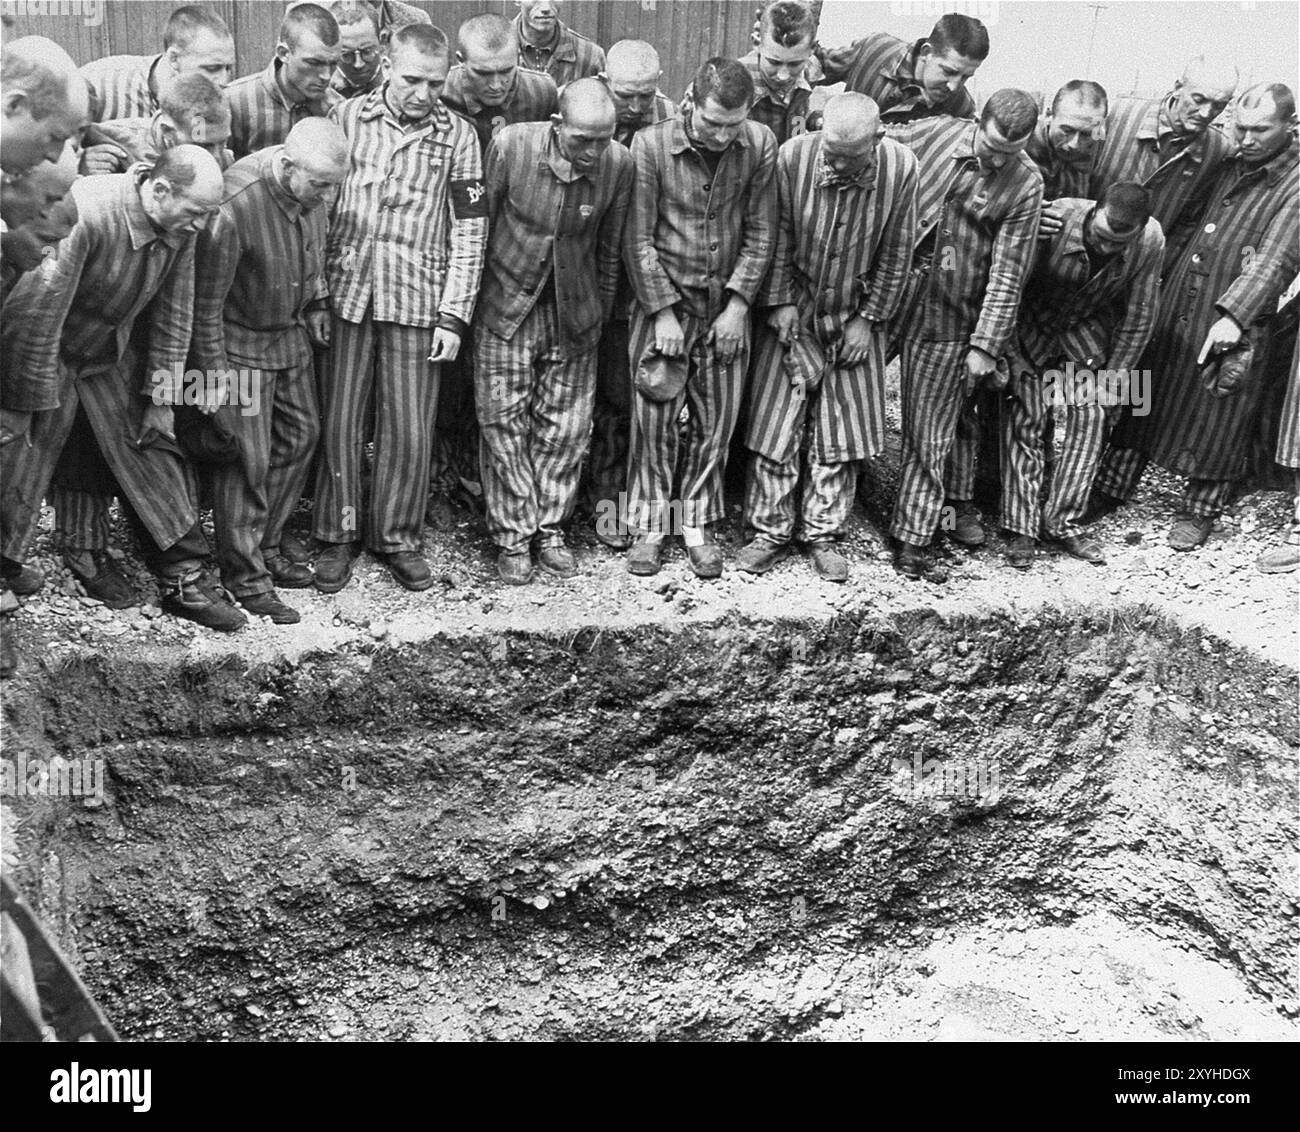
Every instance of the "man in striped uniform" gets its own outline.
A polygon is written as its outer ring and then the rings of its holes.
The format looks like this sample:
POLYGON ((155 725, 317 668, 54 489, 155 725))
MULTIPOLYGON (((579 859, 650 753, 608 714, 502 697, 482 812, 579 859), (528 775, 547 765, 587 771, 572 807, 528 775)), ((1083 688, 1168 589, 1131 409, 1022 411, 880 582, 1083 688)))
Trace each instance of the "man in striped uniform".
POLYGON ((150 163, 164 150, 179 144, 192 144, 208 150, 224 169, 233 162, 228 147, 232 118, 222 92, 204 76, 191 75, 171 82, 161 97, 159 109, 150 117, 117 119, 90 125, 86 136, 97 140, 98 158, 91 173, 123 172, 131 165, 141 161, 150 163))
POLYGON ((284 145, 263 150, 239 161, 226 172, 222 209, 199 238, 196 257, 196 308, 193 360, 209 379, 238 372, 240 401, 217 409, 240 444, 238 458, 209 470, 218 556, 224 585, 247 610, 281 624, 298 622, 298 613, 278 599, 275 587, 303 588, 312 585, 312 570, 281 555, 280 537, 303 489, 319 434, 319 413, 314 379, 312 345, 327 346, 329 333, 328 293, 323 270, 327 209, 348 167, 347 146, 340 127, 323 119, 306 119, 293 127, 284 145))
POLYGON ((381 65, 382 48, 377 17, 373 9, 357 0, 336 0, 329 9, 340 29, 340 56, 338 65, 330 83, 331 90, 342 99, 364 95, 380 87, 384 81, 381 65))
POLYGON ((411 24, 433 25, 429 14, 413 4, 401 2, 401 0, 359 0, 363 5, 372 12, 375 17, 381 44, 386 46, 394 33, 411 24))
POLYGON ((737 566, 752 573, 764 573, 785 556, 795 536, 807 545, 818 575, 835 582, 848 579, 848 562, 834 547, 852 510, 858 462, 878 456, 885 444, 884 399, 886 326, 903 298, 915 239, 917 162, 905 147, 885 137, 878 110, 870 97, 850 92, 833 97, 825 107, 822 130, 793 140, 780 148, 776 167, 780 214, 774 264, 757 302, 767 310, 766 325, 759 329, 746 443, 752 453, 745 499, 746 523, 756 536, 738 555, 737 566), (813 357, 816 373, 801 373, 792 362, 800 348, 813 357))
POLYGON ((953 12, 942 16, 928 37, 912 44, 885 33, 874 33, 843 48, 819 51, 823 85, 844 82, 848 90, 866 94, 876 101, 887 124, 943 115, 973 119, 976 105, 965 86, 989 53, 988 31, 979 20, 953 12))
POLYGON ((447 38, 433 26, 412 23, 393 34, 385 64, 386 85, 365 97, 340 103, 333 113, 351 147, 351 165, 330 221, 326 272, 333 316, 313 532, 327 546, 316 561, 316 586, 324 592, 338 592, 351 578, 359 538, 385 559, 397 582, 416 591, 432 585, 432 575, 420 551, 440 368, 456 357, 468 330, 481 275, 487 230, 481 158, 472 128, 438 101, 450 66, 447 38), (363 511, 360 480, 366 441, 366 405, 375 405, 373 475, 370 510, 363 511))
POLYGON ((1016 536, 1007 551, 1010 564, 1023 569, 1031 566, 1040 530, 1069 554, 1094 564, 1104 563, 1102 547, 1083 532, 1081 522, 1115 406, 1146 395, 1149 387, 1137 377, 1136 367, 1155 325, 1164 243, 1163 232, 1149 213, 1150 191, 1134 182, 1119 182, 1106 189, 1100 202, 1065 197, 1056 202, 1061 225, 1043 249, 1022 301, 1015 344, 1009 355, 1012 377, 1003 411, 1002 524, 1016 536), (1065 438, 1056 458, 1049 497, 1041 507, 1046 424, 1051 408, 1066 410, 1065 438))
POLYGON ((341 53, 338 25, 326 9, 314 3, 300 3, 286 12, 281 24, 275 54, 265 70, 236 80, 227 90, 232 116, 231 149, 237 159, 266 147, 283 143, 293 125, 307 117, 324 117, 337 99, 329 85, 341 53))
MULTIPOLYGON (((1044 178, 1044 203, 1064 198, 1088 198, 1091 171, 1104 136, 1108 102, 1105 89, 1093 81, 1076 79, 1066 83, 1056 92, 1049 107, 1044 107, 1026 150, 1044 178)), ((1046 235, 1055 235, 1058 224, 1046 235)), ((1044 220, 1049 211, 1044 207, 1044 220)))
POLYGON ((531 579, 530 543, 536 545, 538 568, 561 579, 578 573, 575 558, 564 545, 562 526, 572 514, 583 453, 590 433, 595 384, 596 346, 613 306, 618 283, 622 233, 632 179, 632 160, 625 148, 611 144, 617 115, 613 100, 598 79, 580 79, 566 85, 555 122, 509 125, 488 148, 485 177, 491 233, 475 327, 475 393, 482 438, 482 479, 489 532, 500 549, 498 572, 506 583, 523 584, 531 579))
POLYGON ((1298 158, 1294 94, 1282 83, 1260 83, 1246 91, 1235 105, 1232 127, 1236 149, 1207 184, 1208 203, 1196 218, 1196 228, 1166 272, 1160 320, 1143 363, 1154 372, 1150 414, 1125 418, 1116 429, 1113 454, 1119 454, 1104 467, 1097 486, 1106 496, 1129 500, 1149 459, 1186 479, 1180 509, 1169 535, 1169 545, 1183 552, 1203 545, 1247 469, 1264 392, 1263 372, 1279 300, 1300 269, 1300 195, 1297 191, 1298 158), (1241 347, 1253 348, 1253 360, 1231 357, 1241 347))
POLYGON ((736 422, 749 353, 749 311, 773 256, 777 205, 772 189, 777 147, 770 129, 747 119, 754 92, 748 70, 737 61, 713 57, 700 67, 691 83, 690 117, 646 127, 632 140, 636 177, 625 243, 625 261, 636 295, 630 334, 629 361, 638 383, 633 402, 628 520, 638 535, 628 554, 628 570, 637 574, 655 574, 661 568, 663 540, 675 508, 692 571, 709 579, 722 573, 722 556, 709 527, 723 516, 722 483, 727 447, 736 422), (683 433, 677 424, 684 408, 689 419, 683 433))
POLYGON ((563 23, 558 17, 559 3, 555 0, 517 0, 519 12, 514 22, 519 47, 518 62, 523 69, 549 74, 558 88, 578 78, 596 76, 606 68, 606 57, 600 46, 563 23))
MULTIPOLYGON (((4 486, 0 501, 4 557, 20 563, 26 556, 54 468, 66 444, 76 443, 96 450, 159 580, 163 609, 216 629, 233 630, 246 619, 205 577, 202 564, 209 550, 197 518, 188 471, 175 445, 172 407, 180 402, 194 306, 194 236, 220 204, 221 173, 210 153, 182 145, 162 153, 152 168, 137 167, 125 175, 84 178, 73 187, 79 210, 78 224, 59 252, 17 283, 4 308, 4 347, 10 363, 40 395, 25 406, 33 415, 29 443, 5 447, 0 462, 4 486), (141 357, 128 343, 138 319, 148 320, 148 356, 141 357)), ((73 564, 82 577, 106 570, 107 530, 104 542, 87 561, 73 564)))
POLYGON ((186 5, 173 10, 164 29, 162 54, 150 56, 120 55, 101 58, 82 66, 81 73, 92 89, 91 120, 97 122, 115 119, 148 117, 158 108, 163 90, 170 79, 195 74, 205 77, 223 90, 233 79, 235 60, 235 42, 222 18, 215 11, 196 5, 186 5))
POLYGON ((805 131, 811 87, 805 73, 813 52, 818 24, 808 6, 795 0, 777 0, 763 8, 759 23, 758 42, 754 49, 740 60, 749 70, 755 86, 755 100, 750 110, 750 118, 767 126, 773 131, 779 145, 805 131))
MULTIPOLYGON (((902 457, 900 485, 891 531, 896 540, 895 567, 908 578, 919 578, 926 572, 926 550, 945 511, 944 469, 963 407, 992 375, 1013 331, 1022 287, 1033 262, 1042 193, 1042 176, 1024 151, 1037 119, 1037 104, 1025 92, 1006 88, 991 95, 977 123, 945 118, 916 122, 906 128, 907 142, 919 161, 917 251, 908 293, 894 333, 902 342, 902 457)), ((970 499, 949 499, 948 508, 958 518, 975 514, 970 499)))
MULTIPOLYGON (((585 477, 585 501, 593 516, 593 530, 598 540, 615 550, 626 551, 630 544, 626 521, 627 463, 631 418, 632 381, 628 363, 628 326, 634 298, 626 270, 620 261, 618 290, 612 314, 605 326, 599 345, 591 443, 585 477)), ((618 109, 614 140, 626 148, 640 129, 675 116, 677 107, 658 87, 662 73, 659 54, 645 41, 623 40, 611 46, 602 78, 618 109)))
MULTIPOLYGON (((482 154, 493 136, 510 123, 548 121, 558 109, 558 95, 554 81, 544 73, 525 70, 519 66, 519 47, 514 24, 497 14, 484 14, 465 21, 458 30, 458 65, 451 69, 442 97, 444 103, 473 126, 482 154)), ((481 505, 479 434, 475 407, 470 344, 467 340, 455 362, 443 366, 429 488, 428 519, 436 529, 448 530, 481 505)))

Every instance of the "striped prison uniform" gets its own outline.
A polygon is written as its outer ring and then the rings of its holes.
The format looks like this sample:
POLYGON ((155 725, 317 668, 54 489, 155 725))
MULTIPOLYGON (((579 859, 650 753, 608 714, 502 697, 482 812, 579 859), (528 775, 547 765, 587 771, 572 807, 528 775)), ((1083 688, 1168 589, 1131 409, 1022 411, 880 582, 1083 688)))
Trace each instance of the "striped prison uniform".
POLYGON ((124 118, 147 118, 159 108, 158 94, 158 68, 164 64, 164 54, 154 56, 126 55, 107 56, 88 63, 78 69, 90 88, 89 110, 91 123, 124 118))
POLYGON ((323 263, 326 234, 326 206, 306 210, 289 194, 276 164, 280 146, 245 157, 225 173, 222 209, 200 235, 196 252, 196 313, 192 356, 197 367, 210 375, 240 366, 251 404, 229 404, 219 409, 239 441, 239 459, 209 469, 218 560, 224 585, 238 598, 271 591, 274 587, 263 556, 278 553, 282 532, 303 491, 320 431, 311 345, 304 318, 308 312, 329 310, 323 263))
POLYGON ((1300 156, 1294 137, 1282 151, 1263 164, 1248 167, 1237 154, 1226 159, 1209 185, 1209 199, 1181 253, 1165 271, 1162 311, 1143 364, 1156 372, 1149 415, 1128 417, 1117 426, 1098 486, 1121 499, 1131 497, 1148 459, 1189 480, 1183 510, 1202 519, 1216 517, 1230 500, 1234 482, 1247 472, 1264 396, 1268 348, 1279 300, 1300 270, 1300 192, 1297 184, 1300 156), (1224 315, 1233 319, 1254 347, 1254 364, 1239 389, 1222 396, 1206 388, 1206 370, 1197 361, 1208 329, 1224 315))
MULTIPOLYGON (((20 279, 4 304, 3 343, 8 366, 22 378, 29 396, 6 395, 13 406, 34 412, 30 445, 10 444, 0 454, 3 488, 0 492, 0 554, 23 562, 45 497, 68 438, 80 418, 100 452, 115 483, 98 485, 89 502, 72 493, 62 509, 78 512, 106 511, 105 490, 119 492, 139 516, 156 550, 193 542, 197 520, 192 479, 178 449, 165 439, 141 448, 143 411, 151 404, 177 404, 190 336, 194 302, 194 237, 177 233, 160 233, 150 221, 138 197, 143 172, 82 178, 72 188, 80 219, 57 253, 20 279), (129 342, 138 320, 148 324, 148 351, 142 357, 129 342)), ((77 526, 106 530, 106 522, 87 518, 77 526)))
POLYGON ((1158 308, 1164 238, 1158 222, 1152 217, 1141 235, 1094 270, 1085 241, 1095 202, 1067 197, 1060 201, 1064 226, 1041 252, 1025 290, 1014 348, 1008 353, 1014 379, 1006 392, 1002 426, 1002 525, 1015 533, 1037 538, 1041 529, 1050 538, 1077 536, 1116 404, 1135 389, 1128 372, 1136 368, 1153 329, 1158 308), (1065 438, 1057 454, 1049 495, 1040 508, 1044 474, 1045 425, 1053 408, 1065 410, 1065 438), (1123 308, 1117 324, 1113 313, 1116 304, 1123 308), (1066 363, 1075 366, 1071 380, 1066 363))
MULTIPOLYGON (((476 483, 480 472, 480 439, 474 399, 472 340, 464 340, 459 358, 443 367, 430 473, 430 488, 443 493, 455 488, 459 482, 476 483)), ((494 135, 507 125, 524 122, 546 122, 558 109, 558 93, 554 82, 547 74, 519 69, 505 101, 497 107, 480 104, 466 83, 463 65, 452 67, 441 97, 444 104, 473 125, 482 157, 494 135)))
POLYGON ((331 112, 350 143, 350 165, 331 218, 327 244, 326 275, 333 316, 314 518, 315 537, 328 542, 352 542, 363 536, 370 549, 384 553, 420 548, 440 368, 427 363, 435 325, 466 338, 480 279, 487 232, 481 159, 472 128, 437 102, 429 118, 403 127, 387 106, 382 88, 363 99, 346 100, 331 112), (374 470, 371 505, 362 527, 361 471, 366 434, 366 407, 374 403, 374 470))
POLYGON ((347 77, 341 68, 336 69, 330 81, 330 89, 342 100, 355 97, 361 97, 381 88, 385 81, 381 64, 377 65, 375 71, 369 79, 359 83, 355 83, 347 77))
POLYGON ((918 159, 917 256, 894 334, 902 342, 902 458, 900 486, 891 531, 897 539, 915 545, 928 545, 939 521, 945 496, 944 470, 963 409, 976 392, 964 361, 972 347, 998 359, 1012 336, 1023 284, 1033 263, 1042 196, 1042 178, 1032 160, 1021 151, 999 170, 983 173, 972 148, 979 125, 959 119, 941 118, 909 124, 905 142, 918 159))
POLYGON ((1051 103, 1049 99, 1040 104, 1040 114, 1038 122, 1026 145, 1026 152, 1037 166, 1043 178, 1044 186, 1043 198, 1045 202, 1066 198, 1088 198, 1091 173, 1096 154, 1084 164, 1073 164, 1056 152, 1050 141, 1047 118, 1051 110, 1051 103))
POLYGON ((761 68, 759 48, 755 48, 739 60, 748 70, 754 83, 755 95, 748 117, 772 129, 779 146, 791 138, 805 133, 808 114, 812 86, 802 73, 784 94, 769 83, 761 68))
POLYGON ((821 86, 844 82, 846 89, 871 96, 880 107, 882 120, 889 124, 940 116, 968 119, 975 117, 975 103, 965 87, 951 95, 942 103, 931 106, 926 102, 923 89, 915 75, 917 56, 923 40, 909 42, 885 33, 873 33, 842 48, 819 49, 817 57, 822 71, 821 86))
POLYGON ((549 45, 533 45, 524 37, 522 13, 514 18, 516 35, 519 43, 518 66, 526 70, 548 74, 558 88, 575 79, 595 76, 604 71, 606 63, 605 53, 598 44, 557 20, 555 36, 549 45))
MULTIPOLYGON (((119 147, 125 156, 125 161, 117 172, 124 172, 129 165, 141 162, 152 165, 169 143, 162 131, 162 111, 156 111, 148 117, 107 120, 91 128, 94 132, 94 142, 107 142, 119 147)), ((224 146, 218 151, 209 148, 223 170, 233 164, 234 158, 230 150, 224 146)))
POLYGON ((726 454, 740 404, 749 351, 748 335, 733 360, 722 363, 704 339, 733 293, 752 306, 774 252, 777 203, 771 190, 777 147, 770 129, 748 120, 712 169, 692 143, 683 120, 673 119, 642 129, 631 145, 636 173, 623 256, 637 298, 629 331, 629 365, 633 371, 654 345, 654 314, 671 306, 683 327, 689 372, 684 390, 669 401, 653 401, 634 390, 629 465, 629 524, 641 531, 665 534, 670 502, 679 500, 685 526, 701 527, 723 516, 722 481, 726 454), (684 406, 688 413, 684 435, 677 424, 684 406))
MULTIPOLYGON (((592 423, 592 433, 585 478, 584 500, 592 512, 616 511, 621 508, 627 489, 629 440, 631 425, 632 381, 628 360, 629 340, 629 320, 635 300, 626 269, 620 261, 618 290, 612 314, 603 331, 598 349, 596 390, 592 423)), ((658 90, 646 117, 616 124, 615 141, 629 148, 635 134, 644 127, 674 117, 678 106, 658 90)))
POLYGON ((808 133, 779 149, 776 174, 780 211, 773 267, 757 299, 760 308, 796 304, 801 332, 810 336, 829 364, 817 389, 793 384, 782 363, 786 350, 770 327, 759 327, 745 444, 754 453, 747 478, 745 509, 747 526, 771 541, 784 544, 796 535, 796 517, 802 520, 801 537, 808 542, 838 538, 852 508, 858 462, 879 455, 885 444, 885 326, 896 313, 906 285, 915 239, 917 162, 905 147, 884 137, 879 144, 874 164, 852 179, 839 179, 824 161, 821 133, 808 133), (849 368, 833 364, 847 322, 858 315, 873 325, 874 350, 864 363, 849 368), (802 506, 797 506, 801 469, 805 478, 802 506), (805 430, 810 435, 802 461, 805 430))
POLYGON ((228 86, 225 92, 231 113, 230 147, 236 159, 270 146, 282 144, 295 124, 309 117, 325 117, 337 100, 337 95, 331 90, 319 101, 308 101, 295 98, 286 90, 280 73, 283 65, 278 58, 274 58, 263 71, 237 79, 228 86))
POLYGON ((572 515, 583 454, 590 434, 597 345, 617 292, 622 234, 632 179, 632 159, 625 148, 611 143, 590 173, 578 173, 562 155, 551 122, 509 125, 489 145, 485 166, 490 235, 475 327, 475 395, 482 439, 481 472, 489 533, 500 548, 511 554, 526 554, 534 537, 540 546, 562 545, 561 525, 572 515))

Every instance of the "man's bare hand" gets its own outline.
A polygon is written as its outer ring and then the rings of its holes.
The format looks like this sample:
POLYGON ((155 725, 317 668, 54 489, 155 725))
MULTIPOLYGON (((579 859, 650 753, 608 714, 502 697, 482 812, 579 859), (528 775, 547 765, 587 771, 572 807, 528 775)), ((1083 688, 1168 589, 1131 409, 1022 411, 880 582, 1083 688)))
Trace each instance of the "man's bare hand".
POLYGON ((1198 358, 1198 365, 1203 365, 1211 354, 1221 353, 1239 344, 1242 336, 1242 327, 1231 317, 1223 316, 1212 325, 1205 339, 1198 358))
POLYGON ((330 316, 328 311, 311 311, 306 313, 305 318, 306 326, 310 341, 315 346, 323 348, 328 347, 330 339, 330 316))
POLYGON ((428 358, 429 362, 451 362, 457 358, 461 344, 461 337, 454 331, 441 327, 435 329, 431 351, 428 358))
POLYGON ((800 331, 797 306, 793 304, 786 304, 771 308, 767 314, 766 323, 769 328, 776 333, 780 342, 784 345, 788 345, 799 338, 800 331))
POLYGON ((150 403, 144 411, 142 425, 142 438, 150 430, 174 440, 174 415, 172 406, 150 403))
POLYGON ((856 315, 845 324, 843 337, 840 347, 838 362, 839 366, 855 366, 865 361, 870 353, 873 340, 873 324, 860 315, 856 315))
POLYGON ((0 410, 0 447, 10 444, 14 441, 26 436, 30 426, 31 414, 27 412, 0 410))
POLYGON ((967 372, 972 378, 979 379, 991 374, 996 368, 996 360, 980 350, 973 348, 968 351, 966 359, 967 372))
POLYGON ((748 307, 742 300, 732 299, 713 323, 709 331, 706 341, 712 345, 716 356, 723 363, 730 363, 740 350, 745 338, 748 318, 748 307))
POLYGON ((130 159, 125 150, 115 144, 105 143, 88 146, 82 150, 79 167, 79 171, 84 175, 116 174, 126 169, 130 163, 130 159))
POLYGON ((682 356, 685 352, 684 332, 678 319, 670 306, 657 312, 654 317, 654 350, 663 356, 672 357, 682 356))
POLYGON ((1059 233, 1063 226, 1064 210, 1058 201, 1043 203, 1038 232, 1038 238, 1044 240, 1053 238, 1059 233))

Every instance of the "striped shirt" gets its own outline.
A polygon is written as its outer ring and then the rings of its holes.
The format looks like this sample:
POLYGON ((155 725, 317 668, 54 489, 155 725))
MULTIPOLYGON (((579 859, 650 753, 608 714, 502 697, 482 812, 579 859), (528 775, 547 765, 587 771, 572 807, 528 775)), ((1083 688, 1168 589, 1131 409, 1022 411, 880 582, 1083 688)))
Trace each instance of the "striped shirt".
POLYGON ((757 299, 760 306, 797 303, 803 311, 811 311, 821 341, 830 342, 841 336, 844 324, 859 313, 871 321, 887 321, 895 315, 905 291, 915 238, 915 204, 918 172, 916 160, 906 148, 887 138, 880 140, 875 167, 852 180, 839 179, 823 161, 821 133, 817 132, 790 141, 779 149, 776 174, 780 210, 775 253, 771 271, 757 299))
POLYGON ((645 128, 635 135, 631 149, 637 171, 626 231, 624 258, 639 304, 649 314, 680 302, 696 317, 711 318, 719 313, 729 290, 752 305, 774 253, 777 204, 772 188, 777 150, 774 136, 765 126, 746 120, 713 173, 691 143, 682 120, 674 118, 645 128))
POLYGON ((1037 166, 1044 180, 1044 201, 1052 201, 1062 198, 1085 198, 1089 196, 1089 185, 1095 154, 1088 164, 1081 166, 1071 164, 1061 159, 1050 144, 1046 122, 1041 117, 1027 144, 1026 151, 1037 166))
POLYGON ((183 372, 190 340, 194 303, 194 237, 189 234, 159 232, 151 223, 141 203, 138 188, 144 170, 134 166, 130 173, 80 178, 71 189, 79 211, 79 221, 54 254, 20 279, 4 304, 3 333, 7 372, 6 404, 31 411, 58 405, 60 356, 74 368, 94 363, 114 363, 123 355, 137 318, 149 307, 148 361, 140 370, 143 394, 152 394, 156 371, 183 372))
POLYGON ((1165 234, 1171 259, 1181 238, 1175 235, 1180 221, 1190 219, 1203 203, 1209 183, 1233 147, 1218 130, 1208 129, 1197 135, 1177 135, 1168 121, 1169 96, 1159 99, 1116 98, 1111 105, 1106 123, 1107 134, 1094 167, 1087 196, 1097 200, 1108 186, 1120 181, 1139 181, 1151 191, 1151 213, 1160 223, 1165 234))
POLYGON ((1041 251, 1027 286, 1019 317, 1019 342, 1028 362, 1038 368, 1065 358, 1088 368, 1135 369, 1153 330, 1159 304, 1159 284, 1163 262, 1164 238, 1158 222, 1150 218, 1142 235, 1103 263, 1094 273, 1085 241, 1086 226, 1096 204, 1088 199, 1064 198, 1058 203, 1062 213, 1062 228, 1041 251), (1117 300, 1122 302, 1123 316, 1115 326, 1117 300))
POLYGON ((950 116, 967 119, 975 117, 975 102, 965 86, 942 103, 932 106, 926 103, 923 90, 915 75, 916 58, 923 40, 908 42, 886 33, 874 33, 843 48, 819 49, 818 57, 822 70, 821 86, 844 81, 847 90, 863 93, 873 98, 880 107, 882 120, 886 122, 902 122, 938 116, 950 116))
POLYGON ((360 84, 355 84, 348 79, 341 69, 336 68, 330 82, 330 88, 340 99, 344 99, 362 96, 380 88, 383 84, 384 79, 382 66, 378 66, 369 80, 360 84))
POLYGON ((281 370, 311 363, 312 351, 305 325, 306 311, 327 309, 327 290, 323 268, 328 208, 303 209, 279 181, 273 163, 281 147, 273 147, 242 159, 225 172, 222 209, 199 236, 196 252, 196 303, 194 352, 201 368, 228 369, 227 359, 268 370, 281 370))
POLYGON ((630 147, 634 135, 641 129, 647 126, 676 116, 678 112, 677 104, 661 91, 657 90, 648 114, 643 118, 630 122, 617 122, 615 130, 614 140, 626 147, 630 147))
POLYGON ((546 288, 547 279, 553 279, 560 329, 566 345, 579 351, 594 347, 613 307, 618 283, 622 236, 633 177, 633 159, 622 145, 608 145, 592 172, 577 174, 560 152, 552 123, 524 123, 506 127, 489 145, 484 166, 491 234, 478 307, 478 318, 501 339, 513 337, 546 288))
POLYGON ((557 33, 550 46, 541 47, 531 44, 524 38, 522 14, 515 16, 514 24, 519 45, 518 65, 526 70, 548 74, 558 88, 577 78, 592 77, 604 71, 607 58, 602 48, 596 43, 557 20, 557 33))
POLYGON ((556 85, 550 76, 533 71, 518 69, 509 94, 502 105, 486 106, 477 101, 467 88, 462 65, 451 67, 441 98, 443 103, 472 124, 478 138, 481 152, 485 150, 492 137, 507 125, 523 122, 548 121, 551 115, 558 112, 558 93, 556 85))
POLYGON ((283 143, 294 125, 308 117, 325 117, 338 98, 332 90, 318 102, 291 101, 283 88, 279 73, 282 63, 274 57, 270 64, 261 72, 235 80, 225 91, 231 112, 231 128, 230 147, 237 159, 264 148, 283 143))
POLYGON ((921 341, 954 342, 969 339, 971 345, 997 358, 1013 330, 1023 284, 1033 264, 1042 197, 1042 177, 1033 161, 1023 151, 1012 156, 1001 169, 985 175, 972 149, 979 124, 961 119, 945 117, 918 121, 890 133, 914 152, 919 164, 917 240, 932 259, 919 334, 921 341))
POLYGON ((804 133, 809 112, 808 106, 812 88, 807 78, 802 73, 783 98, 768 82, 761 69, 759 49, 755 49, 739 60, 749 71, 755 87, 755 99, 750 109, 749 117, 772 130, 779 146, 791 138, 804 133))
POLYGON ((438 102, 426 120, 403 127, 388 108, 382 88, 364 98, 339 103, 330 114, 343 130, 350 146, 350 166, 331 217, 327 248, 326 273, 334 314, 359 324, 370 310, 374 320, 421 327, 440 326, 464 335, 472 316, 487 240, 487 222, 481 158, 472 128, 438 102))
MULTIPOLYGON (((161 130, 162 111, 157 111, 150 117, 117 119, 103 121, 95 126, 92 144, 107 141, 121 148, 127 157, 121 171, 129 165, 142 162, 151 165, 167 145, 161 130)), ((234 159, 230 149, 223 147, 218 161, 223 170, 230 166, 234 159)))
POLYGON ((164 58, 162 54, 153 56, 125 55, 108 56, 93 61, 79 68, 79 72, 86 80, 90 88, 90 121, 95 122, 123 118, 147 117, 158 109, 156 69, 164 58))

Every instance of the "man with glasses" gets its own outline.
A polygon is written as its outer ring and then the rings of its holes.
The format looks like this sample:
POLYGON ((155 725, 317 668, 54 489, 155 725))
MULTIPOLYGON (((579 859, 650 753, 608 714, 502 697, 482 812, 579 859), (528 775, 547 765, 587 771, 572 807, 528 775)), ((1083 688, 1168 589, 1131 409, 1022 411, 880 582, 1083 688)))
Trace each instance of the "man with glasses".
POLYGON ((345 99, 366 94, 382 86, 383 74, 380 64, 382 52, 378 22, 372 9, 354 0, 337 0, 330 9, 339 27, 341 51, 338 64, 330 84, 332 90, 340 97, 345 99))

